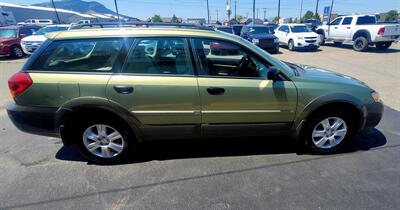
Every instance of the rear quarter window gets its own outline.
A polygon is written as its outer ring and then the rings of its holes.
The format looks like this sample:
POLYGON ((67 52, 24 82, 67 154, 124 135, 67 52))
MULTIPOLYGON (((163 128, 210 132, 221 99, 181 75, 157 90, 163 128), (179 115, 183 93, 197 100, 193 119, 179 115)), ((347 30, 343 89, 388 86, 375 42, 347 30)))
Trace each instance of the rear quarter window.
POLYGON ((110 72, 121 66, 124 58, 127 54, 126 50, 131 41, 126 39, 121 39, 93 39, 71 40, 59 40, 51 42, 48 46, 41 54, 29 69, 29 70, 52 71, 90 72, 110 72))
POLYGON ((359 25, 375 24, 376 23, 376 19, 375 16, 365 16, 361 17, 358 17, 356 24, 359 25))

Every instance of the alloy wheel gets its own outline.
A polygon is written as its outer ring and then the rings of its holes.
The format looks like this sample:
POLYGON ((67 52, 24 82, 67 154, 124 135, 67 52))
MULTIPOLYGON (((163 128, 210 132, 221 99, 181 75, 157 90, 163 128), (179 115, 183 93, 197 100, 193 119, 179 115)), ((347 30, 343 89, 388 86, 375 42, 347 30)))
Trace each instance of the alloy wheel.
POLYGON ((338 117, 330 117, 324 119, 317 124, 314 128, 312 134, 312 141, 316 147, 323 149, 329 149, 334 147, 341 143, 346 136, 347 132, 348 131, 346 122, 342 119, 338 117))

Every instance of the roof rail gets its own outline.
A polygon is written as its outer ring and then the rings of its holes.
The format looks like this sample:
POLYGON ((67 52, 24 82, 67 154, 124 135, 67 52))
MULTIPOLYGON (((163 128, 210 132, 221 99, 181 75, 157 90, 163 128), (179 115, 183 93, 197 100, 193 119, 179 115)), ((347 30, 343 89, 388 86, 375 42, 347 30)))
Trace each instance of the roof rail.
POLYGON ((202 25, 201 25, 182 23, 167 23, 141 22, 100 22, 96 23, 88 23, 72 25, 69 29, 80 29, 101 28, 121 28, 148 27, 146 28, 153 27, 167 27, 184 28, 193 29, 208 30, 212 31, 213 29, 214 28, 202 25))

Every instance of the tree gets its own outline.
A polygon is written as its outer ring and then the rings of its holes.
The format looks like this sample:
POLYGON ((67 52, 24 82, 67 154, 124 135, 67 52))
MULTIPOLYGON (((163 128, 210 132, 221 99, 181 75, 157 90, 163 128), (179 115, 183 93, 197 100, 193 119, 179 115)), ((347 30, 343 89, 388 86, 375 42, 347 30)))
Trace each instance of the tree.
POLYGON ((385 19, 385 21, 399 20, 398 19, 400 18, 399 15, 398 11, 396 10, 389 10, 391 11, 387 12, 385 19))
POLYGON ((154 15, 151 19, 152 22, 162 22, 162 20, 160 16, 161 15, 154 15))
POLYGON ((314 17, 314 13, 312 11, 308 10, 305 14, 302 19, 305 20, 312 19, 314 17))
POLYGON ((291 23, 293 23, 293 18, 289 18, 288 22, 291 23))
POLYGON ((171 22, 176 23, 180 22, 179 21, 175 14, 174 14, 171 20, 171 22))
POLYGON ((272 22, 274 23, 278 23, 279 21, 279 17, 277 15, 273 20, 272 22))

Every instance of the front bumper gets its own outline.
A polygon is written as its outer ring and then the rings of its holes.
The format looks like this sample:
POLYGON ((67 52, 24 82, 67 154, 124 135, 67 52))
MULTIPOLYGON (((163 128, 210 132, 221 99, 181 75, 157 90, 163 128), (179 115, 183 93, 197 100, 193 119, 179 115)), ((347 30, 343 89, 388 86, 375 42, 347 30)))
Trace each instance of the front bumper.
POLYGON ((37 107, 23 106, 15 104, 9 104, 6 109, 9 117, 15 126, 22 131, 29 133, 46 136, 59 137, 59 129, 55 127, 56 108, 41 107, 37 107))
POLYGON ((378 125, 381 120, 383 115, 384 107, 383 103, 379 102, 377 103, 373 103, 365 105, 363 109, 364 118, 364 122, 362 123, 361 130, 372 128, 378 125))
POLYGON ((304 41, 306 40, 301 41, 297 41, 295 44, 295 48, 303 48, 314 49, 319 48, 320 44, 320 42, 317 38, 317 40, 312 42, 313 41, 304 41))

